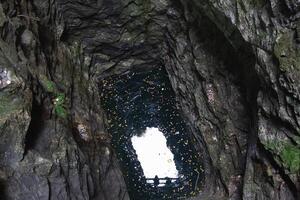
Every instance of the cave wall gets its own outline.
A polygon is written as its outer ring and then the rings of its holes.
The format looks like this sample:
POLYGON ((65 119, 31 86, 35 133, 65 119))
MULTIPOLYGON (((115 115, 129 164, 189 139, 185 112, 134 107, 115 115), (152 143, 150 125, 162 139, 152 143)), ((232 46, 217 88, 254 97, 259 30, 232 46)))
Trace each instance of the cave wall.
POLYGON ((6 77, 12 82, 1 87, 1 124, 0 161, 1 199, 86 199, 128 199, 126 187, 115 156, 110 146, 108 134, 105 129, 104 114, 99 106, 98 88, 96 84, 88 84, 96 78, 88 75, 89 67, 88 61, 84 57, 82 47, 75 43, 69 46, 64 44, 60 39, 63 32, 63 23, 61 13, 58 12, 58 7, 54 1, 37 1, 33 2, 25 1, 1 1, 1 68, 8 70, 10 75, 6 77))
POLYGON ((297 199, 299 195, 299 142, 299 41, 300 29, 299 2, 284 0, 211 1, 147 0, 92 0, 8 1, 2 0, 0 6, 0 25, 1 29, 0 52, 0 115, 0 192, 5 199, 129 199, 122 172, 110 143, 110 136, 106 128, 107 124, 105 113, 101 107, 98 84, 104 77, 123 73, 129 70, 143 70, 160 66, 165 66, 177 98, 177 103, 197 143, 196 148, 204 152, 205 176, 203 191, 190 199, 297 199))
MULTIPOLYGON (((249 91, 247 97, 248 103, 251 104, 247 107, 252 109, 252 126, 248 141, 247 161, 244 179, 243 199, 266 199, 270 198, 281 199, 297 198, 299 194, 299 162, 297 161, 299 156, 299 116, 298 112, 299 102, 298 96, 299 90, 299 73, 298 69, 299 63, 299 2, 293 1, 237 1, 223 2, 206 1, 196 2, 195 0, 193 6, 201 10, 208 18, 212 20, 232 45, 239 52, 243 52, 249 45, 255 61, 253 66, 257 77, 256 79, 249 78, 245 77, 245 89, 249 91), (285 156, 290 153, 295 156, 290 160, 285 156), (258 83, 255 83, 258 77, 259 83, 258 87, 251 88, 258 83), (270 188, 276 188, 275 190, 269 191, 270 188), (294 168, 293 165, 298 166, 294 168)), ((250 61, 243 58, 243 64, 246 64, 246 69, 250 67, 245 62, 250 61)), ((189 5, 186 5, 186 10, 188 10, 189 5)))

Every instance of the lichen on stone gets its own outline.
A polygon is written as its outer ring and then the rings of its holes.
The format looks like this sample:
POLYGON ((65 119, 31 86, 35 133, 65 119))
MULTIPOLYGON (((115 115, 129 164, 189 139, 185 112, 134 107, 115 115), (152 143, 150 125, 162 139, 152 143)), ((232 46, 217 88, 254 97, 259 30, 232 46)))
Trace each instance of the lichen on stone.
POLYGON ((275 55, 279 61, 281 69, 289 72, 295 70, 299 73, 300 67, 300 50, 297 46, 294 40, 295 36, 294 35, 294 31, 286 31, 282 33, 277 37, 276 43, 274 47, 274 51, 275 55))

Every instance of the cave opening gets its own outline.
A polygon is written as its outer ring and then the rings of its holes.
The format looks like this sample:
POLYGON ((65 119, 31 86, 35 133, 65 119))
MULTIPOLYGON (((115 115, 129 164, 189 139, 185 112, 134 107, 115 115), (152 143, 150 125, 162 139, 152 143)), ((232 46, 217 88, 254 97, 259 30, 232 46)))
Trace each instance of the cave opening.
MULTIPOLYGON (((144 175, 146 178, 148 183, 154 183, 155 177, 160 178, 167 177, 167 179, 172 182, 172 180, 175 181, 178 177, 178 171, 175 164, 174 159, 174 155, 167 146, 167 142, 166 138, 163 134, 158 128, 152 127, 151 128, 147 127, 144 133, 140 136, 133 136, 131 139, 132 145, 136 152, 139 161, 143 170, 144 175)), ((158 182, 158 186, 164 186, 167 180, 163 180, 158 182)))
POLYGON ((185 122, 176 104, 176 98, 166 71, 164 67, 157 67, 152 69, 142 70, 134 70, 126 72, 120 75, 113 75, 100 80, 100 84, 101 102, 107 114, 107 118, 108 130, 112 136, 112 144, 117 154, 127 185, 129 193, 132 199, 173 199, 195 195, 201 190, 201 186, 204 180, 203 159, 202 153, 197 151, 195 147, 196 143, 185 122))

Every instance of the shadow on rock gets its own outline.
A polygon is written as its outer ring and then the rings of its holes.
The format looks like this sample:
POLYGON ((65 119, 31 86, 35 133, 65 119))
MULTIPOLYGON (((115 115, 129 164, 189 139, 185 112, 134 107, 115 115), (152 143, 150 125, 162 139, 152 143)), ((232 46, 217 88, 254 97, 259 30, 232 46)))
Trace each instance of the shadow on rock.
POLYGON ((4 181, 0 179, 0 199, 2 200, 6 200, 7 199, 6 196, 6 187, 4 181))

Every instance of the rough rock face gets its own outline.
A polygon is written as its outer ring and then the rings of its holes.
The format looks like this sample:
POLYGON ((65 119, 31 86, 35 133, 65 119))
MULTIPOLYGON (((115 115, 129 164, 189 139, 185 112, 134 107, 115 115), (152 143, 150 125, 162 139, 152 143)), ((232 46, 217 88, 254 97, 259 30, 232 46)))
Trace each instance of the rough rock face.
POLYGON ((0 25, 1 29, 0 52, 0 199, 98 199, 130 199, 121 169, 110 143, 110 136, 106 128, 107 123, 104 110, 100 105, 99 80, 111 75, 120 74, 129 70, 146 69, 164 65, 178 99, 178 106, 198 143, 196 147, 205 153, 205 177, 203 191, 190 199, 299 199, 300 195, 300 18, 300 3, 296 0, 227 0, 180 1, 176 0, 53 0, 49 1, 35 0, 30 1, 2 0, 0 6, 0 25))

